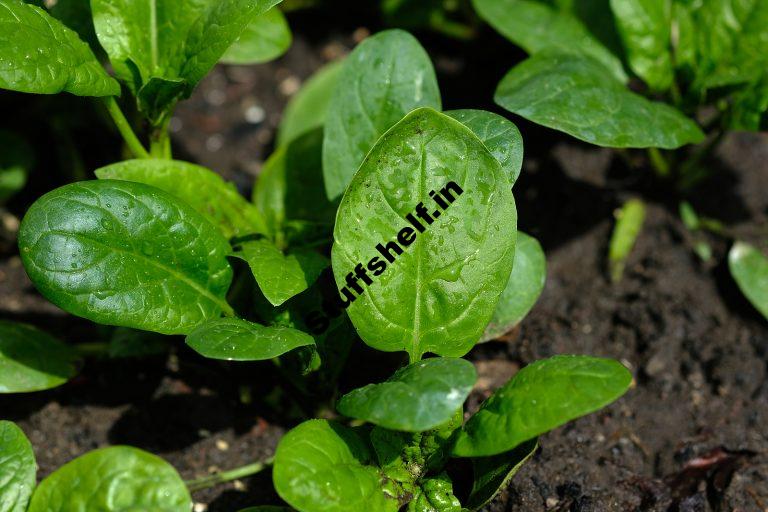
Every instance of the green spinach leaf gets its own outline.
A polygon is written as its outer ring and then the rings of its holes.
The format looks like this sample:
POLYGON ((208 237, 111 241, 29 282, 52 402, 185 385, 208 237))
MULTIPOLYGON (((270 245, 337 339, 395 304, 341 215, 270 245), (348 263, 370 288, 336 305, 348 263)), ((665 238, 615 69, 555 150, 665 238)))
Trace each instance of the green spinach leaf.
POLYGON ((512 450, 495 456, 472 458, 473 474, 473 485, 466 507, 471 510, 479 510, 489 503, 500 491, 506 488, 512 478, 519 470, 533 455, 538 447, 537 439, 532 439, 521 444, 512 450))
POLYGON ((432 429, 449 421, 467 398, 477 378, 474 366, 466 360, 453 358, 433 358, 414 363, 399 370, 384 382, 377 384, 371 384, 355 390, 343 396, 338 403, 337 408, 340 413, 346 416, 367 421, 388 429, 409 432, 423 432, 432 429))
POLYGON ((20 254, 30 279, 47 298, 66 311, 99 323, 148 330, 166 334, 185 334, 206 321, 233 311, 224 299, 232 278, 232 270, 225 257, 231 251, 226 240, 213 225, 188 205, 160 189, 139 183, 109 180, 99 180, 70 184, 44 195, 32 205, 22 222, 19 234, 20 254))
POLYGON ((95 450, 73 460, 60 468, 42 481, 33 495, 28 512, 69 512, 77 510, 98 510, 102 512, 122 512, 130 510, 150 510, 154 512, 178 512, 192 510, 192 500, 184 483, 174 468, 160 458, 141 450, 125 446, 118 446, 95 450))
POLYGON ((595 60, 568 54, 540 53, 524 61, 512 69, 500 82, 495 95, 496 102, 506 109, 536 123, 565 132, 581 140, 601 146, 614 147, 654 147, 672 149, 686 144, 702 142, 704 135, 696 123, 671 106, 648 100, 630 91, 621 83, 613 79, 607 69, 595 60))
POLYGON ((384 479, 379 469, 372 465, 374 458, 366 435, 359 430, 349 428, 339 424, 323 420, 311 420, 303 423, 286 434, 280 442, 276 451, 273 472, 274 487, 281 498, 293 507, 302 512, 317 510, 320 503, 324 512, 395 512, 399 511, 398 490, 395 483, 384 479))
POLYGON ((537 240, 524 233, 518 231, 513 268, 505 289, 502 293, 491 320, 484 332, 482 341, 488 341, 496 338, 508 332, 521 321, 530 311, 543 291, 546 279, 546 256, 537 240))
POLYGON ((74 350, 67 345, 40 330, 28 325, 0 320, 0 393, 14 393, 38 391, 53 388, 64 384, 77 373, 80 361, 74 350))
POLYGON ((742 292, 752 304, 764 317, 768 320, 768 258, 751 245, 743 242, 736 242, 730 250, 728 259, 730 272, 742 292))
POLYGON ((35 161, 33 149, 26 140, 13 132, 6 130, 0 130, 0 205, 24 187, 29 173, 35 161))
POLYGON ((323 151, 323 168, 326 190, 329 199, 333 200, 342 194, 368 152, 374 145, 380 136, 412 110, 424 106, 441 109, 441 101, 435 73, 428 55, 413 36, 401 30, 394 29, 382 32, 363 41, 345 60, 328 108, 323 151))
POLYGON ((415 362, 426 352, 455 357, 463 355, 477 342, 491 317, 511 271, 514 254, 516 211, 507 175, 490 152, 470 130, 456 120, 425 107, 411 113, 386 133, 368 154, 341 201, 335 226, 332 265, 337 284, 355 297, 347 311, 361 338, 372 347, 386 351, 406 350, 415 362), (349 275, 362 274, 361 266, 371 271, 380 270, 367 288, 355 296, 349 275), (432 197, 442 190, 453 202, 443 209, 432 197), (420 203, 432 225, 425 220, 417 221, 414 212, 420 203))
POLYGON ((0 0, 0 77, 0 88, 30 93, 51 94, 67 92, 80 96, 111 96, 120 94, 119 84, 107 74, 87 44, 80 39, 77 34, 42 9, 19 0, 0 0))
POLYGON ((644 202, 638 199, 629 199, 617 213, 617 221, 612 234, 609 247, 609 261, 610 273, 612 281, 616 282, 620 281, 623 275, 625 266, 642 228, 645 219, 646 211, 644 202))
POLYGON ((203 324, 187 336, 186 343, 197 352, 208 358, 236 361, 255 361, 272 359, 299 347, 313 345, 315 342, 311 336, 298 330, 286 327, 273 326, 267 327, 251 322, 234 318, 222 318, 203 324))
POLYGON ((617 399, 626 392, 632 381, 631 373, 617 361, 585 356, 557 356, 535 362, 522 369, 506 384, 494 393, 467 422, 458 436, 453 452, 459 457, 483 457, 500 454, 513 449, 524 442, 532 439, 569 421, 597 410, 617 399))
POLYGON ((35 457, 30 443, 20 428, 10 421, 0 421, 0 512, 25 512, 36 483, 36 466, 35 457))
POLYGON ((223 56, 221 62, 232 65, 248 65, 266 62, 274 59, 285 53, 292 43, 292 36, 286 19, 282 12, 275 7, 256 17, 246 28, 239 37, 223 56))
POLYGON ((149 159, 135 159, 112 164, 94 171, 99 179, 110 179, 144 183, 163 190, 175 196, 191 206, 219 228, 226 238, 238 237, 258 233, 267 234, 266 223, 257 208, 240 195, 233 184, 226 182, 216 173, 206 168, 186 162, 175 160, 149 159))

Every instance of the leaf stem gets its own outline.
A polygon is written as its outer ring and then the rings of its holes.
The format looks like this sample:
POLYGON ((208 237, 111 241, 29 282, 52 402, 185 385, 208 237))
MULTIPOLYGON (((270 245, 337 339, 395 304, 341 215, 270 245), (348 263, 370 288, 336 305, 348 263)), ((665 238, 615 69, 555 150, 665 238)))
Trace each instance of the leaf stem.
POLYGON ((159 125, 154 127, 150 135, 150 155, 154 158, 171 159, 172 157, 170 138, 168 131, 170 120, 170 114, 159 125))
POLYGON ((197 479, 189 480, 185 483, 190 492, 195 492, 209 488, 220 484, 254 475, 273 465, 274 457, 270 457, 264 461, 254 463, 230 470, 197 479))
POLYGON ((125 116, 116 101, 114 96, 109 96, 102 99, 118 130, 122 136, 131 152, 138 158, 149 158, 149 154, 134 132, 125 116))
POLYGON ((670 176, 671 170, 670 164, 658 148, 650 147, 648 150, 648 155, 652 166, 658 177, 666 178, 670 176))

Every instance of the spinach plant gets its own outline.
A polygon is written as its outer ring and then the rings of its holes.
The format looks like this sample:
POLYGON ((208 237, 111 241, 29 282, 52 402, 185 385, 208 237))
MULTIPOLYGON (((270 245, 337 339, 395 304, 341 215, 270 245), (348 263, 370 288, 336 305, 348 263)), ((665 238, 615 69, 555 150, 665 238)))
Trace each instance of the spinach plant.
POLYGON ((104 511, 146 508, 189 510, 189 491, 255 473, 272 463, 277 494, 297 510, 444 510, 475 509, 487 502, 534 450, 536 436, 612 402, 628 389, 632 375, 616 361, 582 356, 559 356, 527 366, 464 423, 462 407, 476 379, 474 366, 462 358, 481 340, 491 338, 519 323, 536 300, 544 285, 545 259, 537 241, 519 233, 512 187, 520 172, 523 155, 522 137, 512 122, 488 112, 474 110, 442 111, 439 89, 429 57, 411 34, 391 29, 365 40, 342 62, 322 71, 290 105, 271 156, 249 202, 211 170, 170 159, 133 159, 96 170, 97 180, 69 184, 42 196, 26 213, 18 236, 22 260, 31 280, 49 300, 71 313, 99 323, 168 335, 185 335, 187 345, 204 357, 235 361, 272 360, 309 404, 343 369, 350 344, 359 339, 376 350, 406 353, 410 363, 385 382, 351 391, 338 401, 338 413, 365 426, 310 419, 286 434, 273 459, 185 484, 161 460, 130 448, 109 448, 84 455, 52 474, 32 494, 29 510, 71 510, 92 494, 104 511), (453 493, 451 458, 471 458, 476 469, 471 493, 453 493), (319 276, 329 265, 330 296, 319 276), (121 489, 117 496, 101 494, 113 485, 121 489), (124 485, 109 480, 119 473, 126 478, 124 485), (94 475, 94 466, 115 469, 94 475), (324 328, 312 329, 312 315, 324 328))

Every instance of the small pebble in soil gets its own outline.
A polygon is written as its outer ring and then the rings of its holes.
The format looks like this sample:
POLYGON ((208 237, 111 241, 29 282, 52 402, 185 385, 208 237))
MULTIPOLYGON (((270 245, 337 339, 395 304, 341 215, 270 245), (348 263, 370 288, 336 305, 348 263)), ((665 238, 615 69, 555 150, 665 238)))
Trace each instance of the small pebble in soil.
POLYGON ((219 134, 214 134, 207 138, 205 145, 206 149, 210 152, 216 152, 220 150, 223 146, 224 142, 224 138, 219 134))
POLYGON ((266 116, 263 108, 257 105, 253 105, 246 108, 244 113, 244 117, 247 122, 251 124, 259 124, 264 121, 266 116))
POLYGON ((216 440, 216 447, 221 451, 225 451, 229 450, 229 444, 224 440, 218 439, 220 440, 216 440))
POLYGON ((301 85, 301 82, 298 77, 291 75, 281 81, 278 87, 281 94, 287 97, 294 95, 299 89, 301 85))
POLYGON ((206 505, 202 503, 195 503, 193 509, 194 512, 204 512, 208 509, 207 505, 206 505))

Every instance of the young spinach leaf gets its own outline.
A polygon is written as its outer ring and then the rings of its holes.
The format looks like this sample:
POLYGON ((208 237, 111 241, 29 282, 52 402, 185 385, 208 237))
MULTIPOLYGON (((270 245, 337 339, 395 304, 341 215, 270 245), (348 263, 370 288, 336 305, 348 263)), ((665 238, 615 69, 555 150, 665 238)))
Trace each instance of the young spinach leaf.
POLYGON ((275 456, 273 474, 274 487, 281 498, 293 507, 302 512, 321 510, 325 512, 397 512, 400 507, 397 484, 384 478, 378 468, 372 465, 374 458, 366 435, 362 431, 324 420, 310 420, 301 424, 286 434, 279 443, 275 456))
POLYGON ((345 416, 364 420, 388 429, 409 432, 422 432, 433 429, 449 421, 467 398, 477 378, 474 366, 466 360, 453 358, 433 358, 414 363, 399 370, 384 382, 377 384, 370 384, 344 395, 337 404, 338 411, 345 416))
POLYGON ((0 421, 0 512, 25 512, 36 483, 36 463, 31 444, 20 428, 10 421, 0 421))
POLYGON ((305 290, 315 282, 321 273, 330 263, 327 258, 312 250, 296 251, 285 254, 270 241, 263 240, 247 241, 239 245, 240 250, 231 254, 247 262, 260 289, 269 302, 274 306, 278 306, 287 300, 305 290))
POLYGON ((461 502, 453 495, 453 485, 450 479, 446 473, 442 473, 433 477, 423 479, 420 483, 415 495, 408 505, 407 512, 462 512, 461 502))
POLYGON ((232 183, 226 182, 216 173, 206 168, 186 162, 175 160, 151 159, 136 159, 123 161, 95 170, 96 176, 101 179, 120 180, 143 183, 163 190, 175 196, 191 206, 220 229, 223 235, 227 238, 244 236, 256 233, 267 234, 266 223, 257 208, 240 195, 232 183))
POLYGON ((456 119, 469 128, 485 145, 502 166, 502 170, 508 173, 510 183, 513 187, 521 171, 523 159, 523 139, 515 124, 503 117, 493 113, 481 110, 455 110, 445 112, 445 114, 456 119))
POLYGON ((548 359, 534 362, 521 370, 506 384, 494 393, 466 423, 457 438, 453 453, 460 457, 483 457, 495 455, 509 451, 526 441, 530 440, 571 420, 598 410, 623 395, 632 383, 632 375, 623 365, 613 360, 584 356, 556 356, 548 359))
POLYGON ((292 35, 285 17, 280 9, 274 7, 254 19, 246 28, 235 42, 229 48, 222 57, 221 62, 225 64, 236 65, 248 65, 262 63, 275 59, 284 53, 290 47, 292 40, 292 35))
POLYGON ((455 120, 426 107, 409 114, 382 137, 368 155, 350 184, 340 204, 335 227, 332 253, 333 271, 340 289, 358 264, 389 262, 382 273, 346 310, 361 337, 371 347, 386 351, 406 350, 414 362, 427 352, 448 356, 463 356, 477 342, 491 317, 511 271, 514 254, 516 211, 507 175, 490 152, 470 130, 455 120), (420 202, 435 217, 422 233, 406 218, 420 202), (454 203, 441 212, 428 192, 447 188, 454 203), (398 245, 401 255, 390 244, 398 245))
POLYGON ((542 292, 546 281, 546 257, 538 241, 530 236, 518 231, 513 268, 505 288, 501 295, 491 320, 486 328, 481 341, 488 341, 496 338, 508 332, 526 316, 535 304, 542 292))
POLYGON ((188 335, 185 342, 197 352, 208 358, 236 361, 256 361, 272 359, 299 347, 314 345, 314 340, 310 335, 292 328, 275 326, 267 327, 251 322, 234 318, 222 318, 205 323, 188 335))
POLYGON ((611 0, 610 5, 615 17, 626 51, 630 68, 654 90, 663 91, 669 89, 674 80, 673 57, 671 52, 672 10, 672 2, 668 0, 611 0))
POLYGON ((511 451, 493 456, 472 458, 473 474, 473 483, 471 492, 467 502, 467 508, 474 511, 482 508, 486 505, 502 490, 507 487, 512 478, 527 461, 531 458, 538 448, 538 439, 532 439, 521 444, 511 451))
POLYGON ((545 50, 574 53, 593 58, 605 66, 612 78, 623 83, 627 78, 620 60, 591 35, 578 18, 567 12, 560 12, 542 2, 534 0, 473 0, 473 4, 479 15, 504 36, 533 55, 545 50))
POLYGON ((277 138, 278 147, 283 146, 305 133, 324 126, 329 104, 340 74, 342 70, 343 60, 338 60, 326 64, 311 76, 295 96, 291 99, 286 107, 278 129, 277 138))
POLYGON ((60 468, 42 481, 33 494, 28 512, 70 512, 76 510, 98 510, 102 512, 121 512, 129 510, 186 511, 192 509, 192 501, 186 486, 174 468, 160 458, 141 450, 125 446, 117 446, 95 450, 73 460, 60 468))
POLYGON ((440 94, 430 58, 415 38, 405 31, 395 29, 381 32, 363 41, 345 60, 329 105, 325 127, 323 154, 323 169, 328 198, 333 200, 342 194, 368 152, 382 135, 405 115, 418 107, 430 107, 439 110, 441 106, 440 94))
POLYGON ((611 280, 615 282, 621 281, 626 263, 641 231, 645 218, 646 213, 645 204, 640 199, 629 199, 616 214, 617 220, 611 238, 609 249, 609 263, 611 280))
POLYGON ((24 187, 29 173, 35 161, 35 156, 32 148, 26 140, 13 132, 6 130, 0 130, 0 205, 24 187))
POLYGON ((75 351, 67 345, 47 334, 29 325, 0 320, 0 393, 15 393, 39 391, 56 387, 65 383, 77 373, 80 361, 75 351))
POLYGON ((539 53, 514 67, 499 83, 495 97, 496 102, 506 109, 536 123, 565 132, 581 140, 601 146, 641 148, 645 147, 676 148, 689 143, 700 143, 705 136, 696 123, 671 106, 648 100, 630 91, 621 83, 612 78, 608 69, 595 60, 570 54, 539 53))
POLYGON ((730 272, 742 292, 752 304, 764 317, 768 320, 768 258, 751 245, 743 242, 736 242, 730 250, 728 259, 730 272))
POLYGON ((57 189, 36 200, 22 221, 19 236, 20 253, 29 278, 47 298, 66 311, 99 323, 136 328, 167 334, 185 334, 206 321, 233 310, 224 299, 232 278, 232 271, 226 257, 230 250, 228 243, 215 227, 191 207, 160 189, 139 183, 109 180, 74 183, 57 189))
POLYGON ((80 40, 77 34, 39 7, 27 4, 21 0, 0 0, 0 54, 0 88, 39 94, 51 94, 67 92, 80 96, 111 96, 120 94, 119 84, 107 74, 86 43, 80 40))

